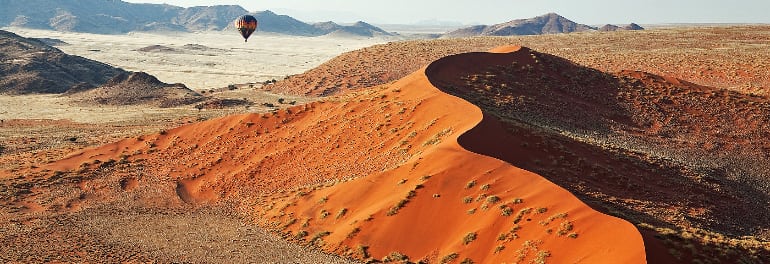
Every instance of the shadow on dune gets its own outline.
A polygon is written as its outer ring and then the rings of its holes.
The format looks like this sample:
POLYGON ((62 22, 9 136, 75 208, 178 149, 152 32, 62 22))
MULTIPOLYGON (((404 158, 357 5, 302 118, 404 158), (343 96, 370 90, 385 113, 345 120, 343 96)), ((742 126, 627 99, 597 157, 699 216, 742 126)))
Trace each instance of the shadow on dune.
MULTIPOLYGON (((482 109, 485 117, 478 125, 461 136, 457 141, 467 150, 496 158, 541 175, 568 190, 599 211, 624 218, 636 224, 644 223, 675 228, 679 226, 694 226, 734 236, 753 235, 767 229, 770 221, 766 207, 770 200, 766 192, 725 173, 724 169, 677 162, 683 158, 674 155, 667 157, 658 153, 679 153, 668 149, 668 145, 654 146, 668 139, 645 134, 655 119, 643 116, 637 104, 639 100, 628 93, 655 93, 658 85, 669 85, 665 80, 645 85, 640 81, 634 81, 577 65, 565 59, 521 48, 510 53, 468 53, 445 57, 429 65, 425 71, 431 83, 442 91, 469 101, 482 109), (639 144, 656 155, 639 151, 634 144, 639 144)), ((647 252, 650 263, 671 262, 670 256, 647 252)), ((644 232, 646 243, 655 243, 654 233, 644 232)), ((682 146, 671 143, 670 149, 682 150, 682 146)))

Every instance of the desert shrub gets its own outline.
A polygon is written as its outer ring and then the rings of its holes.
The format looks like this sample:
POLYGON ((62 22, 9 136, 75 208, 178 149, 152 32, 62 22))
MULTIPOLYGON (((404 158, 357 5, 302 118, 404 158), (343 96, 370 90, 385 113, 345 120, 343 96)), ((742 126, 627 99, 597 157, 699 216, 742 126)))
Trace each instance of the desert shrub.
POLYGON ((358 227, 357 227, 352 230, 351 231, 347 236, 348 239, 352 239, 353 238, 359 233, 360 233, 361 229, 358 227))
POLYGON ((307 236, 308 236, 308 232, 304 230, 300 230, 294 237, 294 239, 298 240, 302 239, 307 236))
POLYGON ((556 235, 561 236, 565 235, 574 228, 572 222, 568 221, 566 221, 561 223, 559 228, 556 235))
POLYGON ((476 185, 476 181, 475 180, 471 180, 473 181, 470 181, 467 183, 465 188, 468 189, 469 189, 475 186, 476 185))
POLYGON ((369 246, 365 245, 359 245, 358 248, 359 253, 362 257, 362 258, 366 259, 370 257, 368 250, 369 246))
POLYGON ((400 200, 395 206, 391 207, 389 211, 385 214, 388 216, 392 216, 397 214, 399 210, 405 206, 409 201, 408 197, 404 199, 400 200))
POLYGON ((503 245, 499 245, 497 246, 496 246, 494 250, 494 254, 496 254, 504 250, 505 248, 505 246, 503 245))
POLYGON ((520 222, 525 214, 529 214, 531 212, 532 208, 523 208, 525 209, 521 209, 514 218, 513 223, 517 224, 518 223, 520 222))
POLYGON ((547 263, 546 262, 546 258, 551 256, 550 252, 548 251, 539 251, 537 254, 537 256, 534 261, 534 263, 541 264, 547 263))
POLYGON ((448 255, 447 255, 442 258, 440 263, 444 264, 449 263, 455 260, 459 257, 459 254, 457 253, 452 253, 448 255))
POLYGON ((383 258, 382 262, 389 262, 404 261, 408 261, 409 259, 409 257, 402 253, 395 251, 393 252, 392 252, 383 258))
POLYGON ((310 240, 310 242, 316 244, 320 242, 322 242, 323 237, 325 237, 331 234, 331 233, 327 231, 323 231, 315 234, 314 235, 310 240))
POLYGON ((501 206, 501 215, 504 216, 508 216, 512 215, 513 211, 513 209, 507 206, 501 206))
POLYGON ((342 217, 347 213, 348 209, 346 208, 342 208, 338 213, 336 216, 336 219, 338 219, 342 217))
POLYGON ((466 245, 470 244, 472 242, 477 239, 477 235, 475 232, 471 232, 467 234, 466 234, 464 238, 463 239, 463 244, 466 245))

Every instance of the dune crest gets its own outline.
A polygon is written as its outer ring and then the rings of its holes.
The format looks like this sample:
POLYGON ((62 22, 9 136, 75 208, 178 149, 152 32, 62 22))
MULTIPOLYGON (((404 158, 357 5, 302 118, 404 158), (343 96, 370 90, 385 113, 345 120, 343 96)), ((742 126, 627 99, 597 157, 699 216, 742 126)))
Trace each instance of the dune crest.
MULTIPOLYGON (((581 202, 569 192, 537 175, 520 169, 500 160, 468 151, 457 139, 478 125, 494 121, 476 106, 456 97, 448 95, 432 84, 447 76, 455 77, 467 68, 482 69, 491 65, 505 65, 515 61, 525 62, 530 54, 519 47, 501 47, 490 53, 472 53, 446 57, 395 83, 385 92, 400 91, 398 95, 408 98, 428 98, 420 106, 423 113, 439 113, 443 115, 441 127, 448 126, 452 129, 445 139, 414 157, 409 162, 397 168, 329 187, 276 198, 268 203, 273 205, 264 212, 263 223, 281 230, 288 237, 322 246, 326 249, 346 256, 394 260, 407 257, 412 261, 444 262, 454 259, 469 259, 477 263, 489 263, 542 261, 552 263, 645 263, 644 247, 640 233, 628 222, 596 212, 581 202)), ((478 136, 507 133, 499 126, 478 136)))

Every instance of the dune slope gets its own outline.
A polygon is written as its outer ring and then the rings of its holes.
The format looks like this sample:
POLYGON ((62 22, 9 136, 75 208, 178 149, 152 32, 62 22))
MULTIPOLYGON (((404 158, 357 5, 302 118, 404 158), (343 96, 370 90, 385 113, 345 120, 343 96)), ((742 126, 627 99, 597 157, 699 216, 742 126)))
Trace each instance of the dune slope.
MULTIPOLYGON (((408 258, 412 261, 442 262, 467 259, 480 263, 545 261, 555 263, 644 263, 645 257, 641 236, 634 226, 622 220, 598 213, 581 202, 570 193, 537 175, 515 167, 503 161, 470 152, 458 143, 457 138, 480 123, 494 122, 476 106, 442 92, 428 81, 457 75, 456 67, 480 67, 505 64, 522 59, 520 53, 494 54, 467 54, 460 59, 452 58, 442 59, 392 85, 389 89, 407 98, 427 98, 421 106, 422 113, 440 113, 445 116, 438 124, 451 130, 436 131, 436 135, 445 134, 445 139, 431 144, 437 144, 397 168, 326 188, 316 188, 273 198, 264 212, 264 223, 273 225, 288 237, 322 246, 328 250, 354 257, 393 260, 408 258), (614 237, 625 237, 620 243, 614 237)), ((487 137, 481 144, 495 144, 493 135, 506 134, 499 127, 473 136, 487 137)))

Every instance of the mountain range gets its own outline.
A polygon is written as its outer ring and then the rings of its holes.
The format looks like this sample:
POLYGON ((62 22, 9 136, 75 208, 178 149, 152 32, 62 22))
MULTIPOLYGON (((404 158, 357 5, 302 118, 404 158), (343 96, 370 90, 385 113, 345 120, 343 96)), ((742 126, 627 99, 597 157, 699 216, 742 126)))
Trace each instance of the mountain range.
MULTIPOLYGON (((518 19, 503 23, 491 25, 477 25, 458 29, 443 35, 444 38, 483 36, 501 36, 524 35, 531 35, 552 34, 578 32, 586 31, 599 30, 599 28, 587 25, 577 23, 555 13, 549 13, 539 16, 526 19, 518 19)), ((643 29, 637 25, 632 23, 627 29, 643 29)))
MULTIPOLYGON (((240 6, 234 5, 198 6, 186 8, 165 4, 130 3, 119 0, 3 0, 3 7, 0 11, 0 26, 11 26, 63 31, 81 32, 103 34, 121 34, 133 31, 213 31, 230 29, 233 19, 250 12, 240 6)), ((392 35, 392 34, 362 21, 349 26, 338 25, 332 22, 309 24, 285 15, 280 15, 268 10, 252 13, 259 21, 259 31, 304 36, 319 36, 337 32, 361 36, 392 35)))

